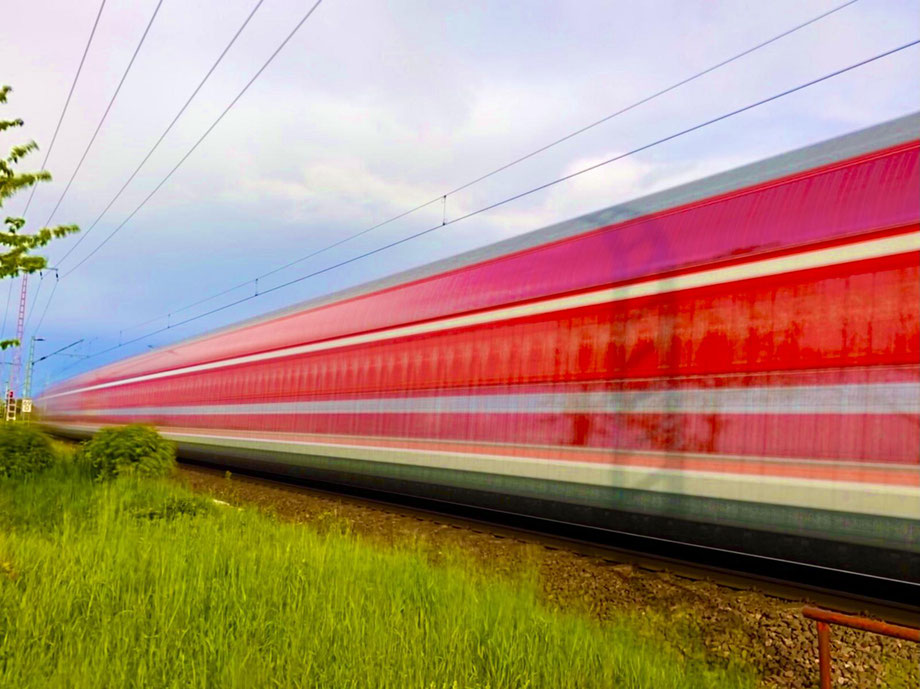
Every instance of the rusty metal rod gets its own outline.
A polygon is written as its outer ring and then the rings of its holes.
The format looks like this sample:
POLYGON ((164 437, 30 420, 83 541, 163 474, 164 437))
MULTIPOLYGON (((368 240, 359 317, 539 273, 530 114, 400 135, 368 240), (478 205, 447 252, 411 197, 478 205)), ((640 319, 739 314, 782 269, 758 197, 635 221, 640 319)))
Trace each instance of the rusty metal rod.
POLYGON ((819 633, 821 622, 840 625, 914 642, 920 642, 920 629, 892 624, 867 618, 839 613, 812 606, 805 606, 802 611, 803 615, 819 622, 819 633))
POLYGON ((818 621, 817 626, 819 654, 820 689, 831 689, 831 670, 830 647, 830 628, 828 623, 823 621, 818 621))
POLYGON ((820 689, 831 689, 830 624, 836 624, 909 641, 920 642, 920 629, 897 625, 862 617, 844 614, 811 606, 805 606, 802 611, 804 616, 817 621, 817 627, 819 654, 820 689))

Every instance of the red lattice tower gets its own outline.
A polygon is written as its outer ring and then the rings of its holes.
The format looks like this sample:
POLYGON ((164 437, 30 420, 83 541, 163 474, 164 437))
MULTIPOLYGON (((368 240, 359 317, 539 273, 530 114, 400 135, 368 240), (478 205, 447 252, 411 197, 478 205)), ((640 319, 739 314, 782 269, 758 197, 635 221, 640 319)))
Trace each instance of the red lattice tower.
POLYGON ((16 397, 16 389, 19 379, 22 360, 22 345, 24 334, 24 330, 26 307, 28 274, 23 274, 22 278, 20 300, 17 324, 16 337, 20 344, 14 350, 10 373, 9 389, 16 397))

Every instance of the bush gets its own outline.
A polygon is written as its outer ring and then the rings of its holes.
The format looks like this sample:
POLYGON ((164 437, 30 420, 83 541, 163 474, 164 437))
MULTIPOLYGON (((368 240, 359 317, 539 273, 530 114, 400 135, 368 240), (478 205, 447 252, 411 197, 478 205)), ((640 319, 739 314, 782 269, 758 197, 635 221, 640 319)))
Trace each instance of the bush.
POLYGON ((175 465, 175 445, 162 437, 154 428, 138 424, 133 424, 121 427, 113 427, 100 430, 88 441, 82 444, 77 454, 76 461, 87 469, 94 479, 102 481, 126 475, 153 477, 167 475, 175 465))
POLYGON ((24 423, 5 422, 0 424, 0 478, 17 478, 43 471, 54 462, 55 454, 50 438, 37 428, 24 423))

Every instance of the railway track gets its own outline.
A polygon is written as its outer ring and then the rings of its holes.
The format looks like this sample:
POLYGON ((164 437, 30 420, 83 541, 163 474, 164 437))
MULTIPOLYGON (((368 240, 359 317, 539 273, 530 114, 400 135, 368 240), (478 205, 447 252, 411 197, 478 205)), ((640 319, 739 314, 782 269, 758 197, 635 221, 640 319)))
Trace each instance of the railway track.
MULTIPOLYGON (((331 498, 353 504, 382 508, 389 512, 539 545, 546 548, 564 550, 653 572, 665 572, 685 580, 704 581, 735 590, 756 592, 792 603, 810 603, 841 612, 863 615, 901 625, 916 626, 920 616, 920 585, 771 558, 751 556, 729 551, 646 537, 447 501, 294 477, 289 477, 247 469, 233 468, 233 477, 249 481, 331 498)), ((227 467, 203 461, 182 460, 185 465, 223 475, 227 467)))

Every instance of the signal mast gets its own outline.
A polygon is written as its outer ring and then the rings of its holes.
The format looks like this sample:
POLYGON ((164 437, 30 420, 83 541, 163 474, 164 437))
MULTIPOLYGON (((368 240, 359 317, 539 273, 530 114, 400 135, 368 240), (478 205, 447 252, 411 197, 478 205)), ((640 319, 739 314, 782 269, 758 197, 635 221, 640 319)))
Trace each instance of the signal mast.
POLYGON ((20 300, 17 322, 16 337, 19 343, 14 350, 10 373, 9 387, 7 393, 5 418, 9 421, 16 420, 16 393, 22 360, 22 343, 24 335, 24 330, 27 294, 28 273, 23 273, 22 278, 20 300))

